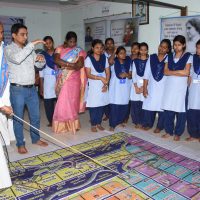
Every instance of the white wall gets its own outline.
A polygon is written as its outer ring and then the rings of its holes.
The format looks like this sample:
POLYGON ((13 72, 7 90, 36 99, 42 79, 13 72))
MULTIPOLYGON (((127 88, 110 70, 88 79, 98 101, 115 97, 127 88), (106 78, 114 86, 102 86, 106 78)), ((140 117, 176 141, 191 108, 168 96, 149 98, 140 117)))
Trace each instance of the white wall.
MULTIPOLYGON (((77 32, 79 40, 79 45, 82 46, 84 45, 84 33, 83 20, 85 19, 98 17, 102 17, 102 7, 109 7, 109 13, 106 14, 111 15, 118 14, 126 12, 131 12, 133 7, 129 4, 125 4, 109 2, 98 2, 96 3, 92 3, 88 5, 78 6, 74 8, 67 9, 62 11, 62 23, 61 21, 62 27, 62 39, 64 40, 65 35, 67 31, 73 30, 73 31, 77 32)), ((157 47, 159 43, 160 39, 160 18, 167 16, 180 16, 179 10, 160 7, 150 6, 150 14, 149 25, 141 25, 139 32, 139 42, 146 41, 149 45, 150 49, 150 53, 157 51, 157 47)), ((197 11, 195 12, 189 12, 188 15, 192 15, 200 14, 200 0, 175 0, 177 1, 171 0, 160 0, 160 1, 174 4, 182 6, 188 6, 188 11, 197 11)))
POLYGON ((60 44, 62 40, 61 39, 61 14, 60 10, 53 9, 49 8, 47 9, 37 6, 39 7, 29 6, 23 6, 19 4, 12 4, 0 3, 0 15, 6 16, 10 16, 25 17, 25 24, 28 28, 29 37, 29 41, 37 39, 42 38, 47 35, 51 35, 54 39, 56 45, 60 44))
POLYGON ((108 7, 109 9, 109 13, 107 13, 107 17, 109 15, 115 15, 115 14, 131 12, 132 8, 133 7, 129 4, 113 3, 105 2, 99 2, 95 3, 91 3, 86 5, 79 6, 76 6, 76 8, 73 8, 62 10, 62 37, 64 41, 65 34, 69 31, 74 31, 77 33, 78 37, 78 41, 79 45, 83 47, 84 45, 84 19, 88 19, 98 17, 102 17, 102 7, 108 7))
MULTIPOLYGON (((82 5, 69 7, 64 9, 49 7, 39 6, 30 6, 18 4, 14 4, 4 3, 0 2, 0 15, 13 16, 25 17, 25 22, 28 27, 29 31, 29 39, 31 40, 39 38, 43 38, 45 35, 49 35, 53 36, 56 46, 60 44, 64 41, 65 34, 69 31, 73 31, 77 32, 79 45, 83 47, 84 45, 84 19, 88 19, 103 16, 102 11, 103 8, 107 7, 110 11, 105 15, 114 15, 123 13, 127 13, 132 11, 132 4, 127 4, 108 2, 97 2, 95 3, 91 0, 86 0, 82 2, 82 5)), ((141 25, 139 32, 139 42, 145 41, 149 44, 150 48, 150 53, 156 51, 160 38, 160 17, 167 16, 179 16, 178 10, 158 7, 150 6, 150 14, 149 25, 141 25)), ((188 6, 189 14, 190 15, 200 14, 200 0, 175 0, 160 0, 160 1, 168 3, 176 4, 182 6, 188 6), (197 11, 195 13, 190 11, 197 11)))

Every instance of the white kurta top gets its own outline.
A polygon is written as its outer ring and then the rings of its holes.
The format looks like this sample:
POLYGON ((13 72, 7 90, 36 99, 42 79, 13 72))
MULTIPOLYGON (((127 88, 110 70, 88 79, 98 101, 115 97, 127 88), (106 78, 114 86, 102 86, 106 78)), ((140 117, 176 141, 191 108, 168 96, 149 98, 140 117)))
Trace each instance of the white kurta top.
POLYGON ((47 99, 56 98, 55 88, 56 82, 56 74, 55 70, 52 69, 46 65, 46 66, 43 70, 39 71, 40 78, 43 78, 44 80, 44 99, 47 99))
MULTIPOLYGON (((97 107, 104 106, 109 104, 109 100, 108 89, 106 92, 102 92, 102 88, 104 84, 103 83, 101 80, 96 80, 88 79, 87 88, 87 94, 85 97, 86 103, 86 107, 97 107)), ((92 63, 90 58, 88 56, 85 60, 85 67, 91 69, 91 74, 94 75, 99 76, 106 77, 106 75, 105 71, 101 73, 98 73, 95 69, 92 63)), ((106 64, 105 68, 108 68, 109 66, 108 61, 106 58, 106 64)))
POLYGON ((144 97, 142 93, 140 94, 136 94, 136 93, 134 85, 136 83, 138 87, 144 86, 143 85, 143 77, 141 77, 138 75, 137 74, 135 63, 133 61, 132 68, 132 82, 131 87, 130 100, 133 101, 143 101, 144 99, 144 97))
MULTIPOLYGON (((170 111, 179 112, 185 112, 186 110, 186 103, 185 105, 186 94, 188 81, 188 77, 170 76, 166 76, 166 78, 164 90, 164 94, 162 99, 161 108, 161 109, 170 111)), ((187 64, 192 62, 190 57, 187 62, 187 64)), ((180 59, 176 58, 174 60, 175 63, 179 61, 178 60, 180 59)))
POLYGON ((111 67, 111 77, 109 87, 109 100, 110 104, 123 105, 127 105, 129 102, 130 94, 131 80, 127 78, 126 77, 125 81, 121 81, 121 79, 118 79, 115 73, 114 66, 113 64, 111 67), (122 83, 123 82, 125 83, 122 83))
POLYGON ((161 108, 161 104, 164 91, 164 86, 166 77, 164 75, 163 77, 160 81, 156 81, 153 76, 152 73, 150 63, 150 58, 149 58, 146 65, 144 76, 143 78, 147 80, 148 80, 148 87, 147 85, 148 94, 147 98, 144 98, 143 105, 143 107, 141 107, 145 110, 154 111, 163 111, 161 108))
MULTIPOLYGON (((191 79, 191 83, 189 87, 189 91, 188 104, 188 109, 193 109, 200 110, 200 75, 197 75, 194 71, 194 69, 192 65, 190 74, 192 81, 191 79)), ((200 66, 200 63, 199 64, 200 66)))
MULTIPOLYGON (((4 145, 4 141, 6 145, 10 145, 10 142, 15 140, 15 137, 13 127, 13 122, 12 118, 7 118, 7 117, 4 113, 0 112, 0 131, 4 139, 2 142, 0 138, 0 142, 4 145)), ((9 79, 8 81, 3 94, 1 98, 0 96, 0 107, 7 106, 11 106, 10 99, 10 86, 9 79)), ((0 48, 0 68, 1 66, 2 59, 3 53, 3 45, 1 45, 0 48)))
MULTIPOLYGON (((7 164, 3 149, 1 142, 0 143, 0 189, 4 188, 9 187, 12 185, 11 181, 7 164)), ((0 129, 1 133, 4 138, 5 142, 9 144, 10 143, 9 136, 10 132, 8 130, 8 122, 7 118, 4 114, 0 113, 0 129)), ((9 84, 7 84, 6 88, 3 95, 0 99, 0 105, 1 107, 7 105, 5 106, 10 106, 9 95, 9 84)), ((0 52, 0 66, 1 68, 1 63, 3 54, 3 50, 2 45, 1 43, 0 52)), ((12 133, 13 135, 13 131, 12 129, 12 133)), ((14 135, 13 136, 14 138, 14 135)))

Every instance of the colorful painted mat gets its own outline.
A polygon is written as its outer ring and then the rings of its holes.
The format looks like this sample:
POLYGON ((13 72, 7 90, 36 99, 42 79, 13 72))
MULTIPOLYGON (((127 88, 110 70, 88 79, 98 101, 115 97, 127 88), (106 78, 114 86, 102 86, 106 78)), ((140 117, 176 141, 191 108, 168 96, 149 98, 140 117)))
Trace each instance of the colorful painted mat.
POLYGON ((0 191, 0 199, 11 200, 11 199, 30 200, 36 199, 41 200, 45 199, 93 200, 98 200, 102 199, 111 200, 141 200, 145 199, 168 200, 183 200, 187 199, 200 200, 200 162, 195 161, 155 145, 133 136, 121 132, 112 135, 77 145, 73 148, 80 150, 86 154, 107 166, 121 173, 128 175, 126 181, 122 179, 113 172, 106 168, 99 166, 82 155, 71 152, 68 148, 59 150, 10 163, 13 185, 11 188, 0 191))

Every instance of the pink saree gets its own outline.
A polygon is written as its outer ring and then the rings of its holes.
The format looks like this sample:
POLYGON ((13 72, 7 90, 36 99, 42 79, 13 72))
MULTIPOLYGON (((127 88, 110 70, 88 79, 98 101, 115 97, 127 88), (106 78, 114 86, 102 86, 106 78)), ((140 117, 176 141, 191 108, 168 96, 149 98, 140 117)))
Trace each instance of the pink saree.
MULTIPOLYGON (((64 133, 70 131, 74 133, 78 130, 80 129, 80 123, 78 113, 80 112, 84 112, 85 110, 84 96, 84 92, 86 84, 86 76, 85 72, 84 67, 83 68, 77 71, 73 70, 68 70, 67 75, 61 74, 58 78, 58 80, 64 77, 63 84, 60 90, 57 102, 55 107, 53 119, 53 124, 52 128, 55 133, 64 133)), ((60 55, 61 59, 62 59, 64 55, 73 49, 69 48, 58 47, 56 51, 61 54, 60 55)), ((83 50, 79 53, 79 56, 81 56, 85 58, 86 54, 83 50)))

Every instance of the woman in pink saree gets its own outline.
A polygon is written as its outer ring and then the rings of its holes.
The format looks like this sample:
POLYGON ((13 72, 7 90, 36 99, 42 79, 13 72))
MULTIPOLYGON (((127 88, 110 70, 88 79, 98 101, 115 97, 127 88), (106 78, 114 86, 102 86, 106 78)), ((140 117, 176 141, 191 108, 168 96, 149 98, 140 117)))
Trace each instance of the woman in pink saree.
POLYGON ((53 131, 56 133, 64 133, 70 131, 75 134, 80 128, 80 123, 78 114, 85 111, 84 97, 84 93, 86 82, 86 77, 84 69, 84 60, 87 54, 82 50, 80 48, 76 48, 77 40, 77 36, 75 32, 68 32, 66 36, 64 45, 58 47, 55 52, 55 63, 62 69, 62 73, 58 77, 56 88, 56 92, 59 93, 57 102, 55 108, 53 119, 53 131), (73 52, 79 49, 78 55, 73 61, 73 52))

